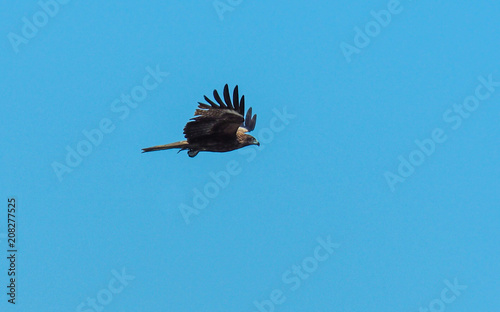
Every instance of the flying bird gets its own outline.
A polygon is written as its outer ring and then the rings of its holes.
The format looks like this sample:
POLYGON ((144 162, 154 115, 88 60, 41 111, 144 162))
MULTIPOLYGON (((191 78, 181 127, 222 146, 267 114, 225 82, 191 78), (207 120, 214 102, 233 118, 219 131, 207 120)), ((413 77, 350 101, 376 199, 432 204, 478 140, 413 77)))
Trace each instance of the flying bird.
POLYGON ((148 152, 162 150, 180 148, 179 152, 187 149, 189 157, 195 157, 200 151, 219 152, 227 152, 251 145, 260 145, 257 139, 246 133, 255 129, 256 115, 252 115, 252 108, 249 108, 245 117, 245 100, 244 95, 239 98, 238 90, 238 86, 235 86, 232 96, 232 101, 227 83, 223 90, 224 102, 215 89, 213 93, 216 103, 204 95, 204 99, 211 105, 199 102, 193 118, 188 122, 184 128, 184 135, 186 140, 142 149, 143 153, 148 152))

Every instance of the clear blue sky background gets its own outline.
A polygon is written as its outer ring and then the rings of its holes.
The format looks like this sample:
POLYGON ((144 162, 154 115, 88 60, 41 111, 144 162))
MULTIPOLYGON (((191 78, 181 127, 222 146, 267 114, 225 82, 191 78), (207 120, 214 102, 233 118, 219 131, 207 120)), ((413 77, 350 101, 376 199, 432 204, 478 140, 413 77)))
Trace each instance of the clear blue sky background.
MULTIPOLYGON (((0 260, 1 311, 79 311, 94 311, 86 302, 91 297, 106 311, 259 311, 254 302, 263 303, 267 308, 274 289, 283 292, 274 311, 418 311, 420 307, 458 311, 492 311, 499 307, 500 185, 500 86, 492 87, 493 92, 465 118, 450 109, 475 95, 477 87, 486 96, 478 76, 500 81, 500 2, 401 1, 389 24, 377 31, 371 11, 387 10, 388 1, 275 1, 271 2, 237 1, 220 18, 211 1, 130 1, 96 2, 68 1, 29 39, 13 48, 11 32, 21 37, 25 20, 45 23, 38 1, 2 1, 0 11, 1 161, 1 190, 0 235, 6 233, 6 197, 17 196, 18 206, 17 306, 7 304, 7 258, 0 260), (193 159, 171 151, 141 154, 141 148, 181 140, 184 125, 193 114, 196 102, 227 84, 238 87, 258 117, 255 133, 263 146, 224 154, 201 153, 193 159), (74 149, 86 139, 82 131, 94 129, 107 117, 115 128, 60 181, 52 168, 55 161, 64 165, 68 147, 74 149), (225 171, 228 164, 237 164, 238 171, 198 215, 190 215, 188 226, 180 211, 182 204, 192 206, 196 190, 214 192, 211 174, 225 171), (169 74, 125 117, 111 108, 124 109, 119 97, 140 87, 149 70, 158 67, 169 74), (367 24, 374 36, 347 61, 340 43, 355 45, 355 26, 363 30, 367 24), (385 175, 398 172, 401 161, 411 155, 422 163, 391 189, 385 175), (415 140, 428 140, 437 127, 447 139, 426 156, 419 152, 415 140), (328 240, 340 245, 323 261, 313 262, 319 239, 328 240), (310 275, 299 284, 289 282, 293 266, 306 265, 310 275), (282 127, 274 111, 296 115, 279 131, 270 130, 272 125, 282 127), (457 296, 446 290, 456 277, 458 284, 467 286, 457 296), (123 269, 129 277, 124 287, 114 276, 123 269)), ((3 255, 6 247, 5 234, 0 237, 3 255)))

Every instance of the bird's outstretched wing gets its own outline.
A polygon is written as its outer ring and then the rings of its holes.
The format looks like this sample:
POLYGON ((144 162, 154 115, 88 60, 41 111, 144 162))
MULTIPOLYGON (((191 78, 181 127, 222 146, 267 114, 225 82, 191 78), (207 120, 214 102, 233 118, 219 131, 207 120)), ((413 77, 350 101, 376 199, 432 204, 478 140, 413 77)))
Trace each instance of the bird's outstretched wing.
POLYGON ((241 126, 251 132, 255 127, 256 121, 256 115, 252 115, 252 110, 250 107, 244 119, 245 107, 244 95, 240 99, 238 93, 238 85, 234 88, 232 101, 229 91, 228 85, 226 84, 223 91, 224 102, 215 89, 213 93, 216 103, 211 100, 206 96, 203 97, 210 105, 199 102, 199 107, 195 112, 195 117, 185 125, 184 132, 186 138, 190 143, 206 139, 212 137, 235 137, 237 129, 241 126))

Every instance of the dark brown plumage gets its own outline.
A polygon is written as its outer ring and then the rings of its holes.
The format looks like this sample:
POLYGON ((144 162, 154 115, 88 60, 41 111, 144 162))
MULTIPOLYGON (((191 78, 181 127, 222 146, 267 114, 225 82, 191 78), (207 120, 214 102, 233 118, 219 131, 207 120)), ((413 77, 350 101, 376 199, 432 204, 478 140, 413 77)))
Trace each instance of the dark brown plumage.
POLYGON ((240 100, 238 93, 238 86, 235 87, 232 96, 232 101, 230 95, 228 85, 226 84, 223 91, 224 102, 215 89, 213 93, 216 103, 211 100, 206 96, 203 97, 210 105, 198 101, 199 105, 195 112, 195 117, 188 122, 184 128, 184 133, 186 140, 168 144, 144 148, 143 152, 154 151, 177 148, 181 149, 178 151, 187 150, 190 157, 195 157, 200 151, 221 152, 226 152, 241 148, 250 145, 260 145, 259 142, 252 136, 245 133, 254 130, 256 122, 256 115, 252 115, 252 108, 249 108, 245 117, 245 100, 243 95, 240 100))

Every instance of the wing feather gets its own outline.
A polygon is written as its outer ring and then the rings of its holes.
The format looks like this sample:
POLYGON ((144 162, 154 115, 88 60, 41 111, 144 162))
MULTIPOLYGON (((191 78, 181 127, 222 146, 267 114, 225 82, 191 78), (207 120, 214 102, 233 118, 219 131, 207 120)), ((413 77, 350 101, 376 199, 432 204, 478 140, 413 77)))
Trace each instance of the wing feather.
POLYGON ((233 106, 235 110, 239 112, 239 99, 238 90, 238 86, 236 85, 233 92, 233 106))
POLYGON ((218 90, 214 90, 213 94, 215 99, 220 106, 224 108, 226 107, 226 106, 222 100, 221 99, 217 91, 218 90))
POLYGON ((231 99, 229 93, 228 85, 226 84, 223 91, 223 94, 226 105, 228 108, 233 109, 233 104, 232 106, 231 99))
POLYGON ((244 127, 250 131, 254 130, 256 122, 256 115, 253 115, 253 118, 252 115, 252 108, 249 108, 246 115, 245 120, 244 127))
POLYGON ((243 94, 240 100, 239 108, 239 112, 243 115, 245 110, 245 98, 243 94))
MULTIPOLYGON (((199 107, 199 108, 206 109, 210 109, 211 107, 212 106, 199 102, 198 101, 199 107)), ((196 111, 195 114, 196 115, 197 115, 196 111)))
POLYGON ((204 96, 205 100, 214 108, 218 108, 220 107, 206 96, 204 96))
POLYGON ((214 96, 216 103, 204 95, 204 99, 211 105, 199 102, 198 109, 195 110, 195 115, 186 125, 184 129, 184 134, 189 143, 211 139, 217 137, 236 138, 236 132, 240 126, 245 128, 251 132, 255 127, 256 119, 256 115, 252 116, 252 109, 250 108, 244 118, 245 110, 245 100, 243 95, 239 100, 238 86, 235 87, 233 93, 233 103, 231 99, 227 83, 223 89, 224 103, 216 90, 214 90, 214 96))

